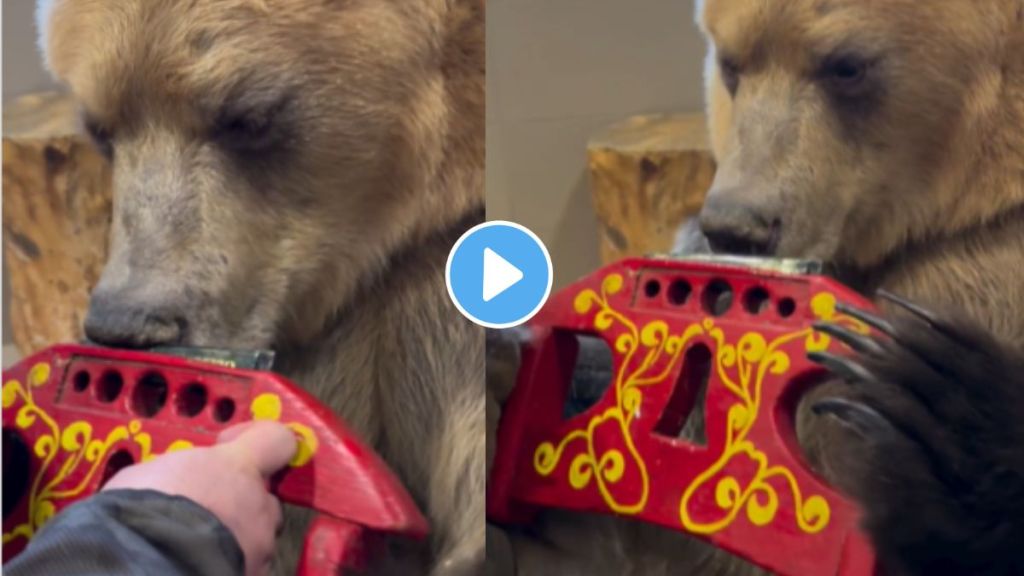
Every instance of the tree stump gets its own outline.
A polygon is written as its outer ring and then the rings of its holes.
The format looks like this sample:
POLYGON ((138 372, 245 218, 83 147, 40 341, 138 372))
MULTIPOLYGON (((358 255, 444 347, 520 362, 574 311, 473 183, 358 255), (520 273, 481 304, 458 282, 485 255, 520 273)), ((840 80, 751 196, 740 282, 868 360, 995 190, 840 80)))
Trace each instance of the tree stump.
POLYGON ((3 108, 3 230, 6 273, 10 283, 9 308, 13 341, 23 355, 30 354, 52 344, 80 340, 90 290, 98 280, 106 259, 112 206, 110 165, 79 132, 75 105, 69 96, 50 93, 26 96, 3 108))
POLYGON ((588 152, 594 207, 600 230, 600 254, 605 265, 627 257, 669 252, 681 224, 698 213, 715 172, 715 165, 709 148, 706 123, 703 115, 635 116, 610 127, 589 142, 588 152))

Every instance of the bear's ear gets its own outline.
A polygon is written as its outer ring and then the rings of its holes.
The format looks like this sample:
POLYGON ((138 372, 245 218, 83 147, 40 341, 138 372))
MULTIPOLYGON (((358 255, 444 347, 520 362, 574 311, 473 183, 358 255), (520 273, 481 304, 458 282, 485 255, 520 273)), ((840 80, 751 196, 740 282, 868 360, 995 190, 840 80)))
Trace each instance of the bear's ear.
POLYGON ((36 5, 35 19, 37 36, 37 45, 43 60, 44 67, 50 74, 54 74, 49 55, 50 46, 49 41, 50 19, 55 6, 60 0, 37 0, 36 5))
POLYGON ((711 36, 707 32, 704 21, 704 13, 707 0, 695 0, 695 12, 694 16, 697 27, 703 33, 706 44, 706 51, 703 69, 704 83, 707 96, 707 103, 709 103, 712 96, 712 92, 716 82, 718 81, 716 76, 718 64, 715 46, 711 36))
POLYGON ((695 3, 694 19, 697 26, 703 29, 703 17, 706 0, 696 0, 695 3))

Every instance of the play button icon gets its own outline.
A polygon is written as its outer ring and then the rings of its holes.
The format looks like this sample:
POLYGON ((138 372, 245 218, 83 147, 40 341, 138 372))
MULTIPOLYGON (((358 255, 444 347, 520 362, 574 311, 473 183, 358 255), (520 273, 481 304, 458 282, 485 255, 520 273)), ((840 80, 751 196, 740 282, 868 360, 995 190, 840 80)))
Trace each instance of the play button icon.
POLYGON ((484 248, 482 297, 484 302, 488 302, 522 280, 524 276, 523 272, 489 248, 484 248))
POLYGON ((552 282, 552 265, 547 249, 535 234, 519 224, 503 221, 491 221, 472 228, 457 241, 449 256, 446 268, 446 283, 452 301, 462 314, 475 323, 489 328, 506 328, 518 325, 528 320, 542 307, 550 293, 552 282))

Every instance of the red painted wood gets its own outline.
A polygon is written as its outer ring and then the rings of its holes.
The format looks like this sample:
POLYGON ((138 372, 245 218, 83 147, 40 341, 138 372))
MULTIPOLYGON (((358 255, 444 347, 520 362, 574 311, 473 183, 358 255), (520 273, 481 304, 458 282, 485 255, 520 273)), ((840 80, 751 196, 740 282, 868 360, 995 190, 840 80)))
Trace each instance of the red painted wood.
MULTIPOLYGON (((858 527, 858 509, 805 467, 795 437, 792 415, 801 392, 827 375, 806 358, 810 326, 830 298, 870 310, 870 302, 828 278, 757 271, 739 266, 654 259, 631 259, 602 269, 555 294, 528 325, 538 338, 526 347, 516 389, 506 405, 499 426, 496 457, 488 489, 488 515, 493 522, 527 523, 540 507, 615 514, 694 534, 781 576, 863 576, 876 573, 872 550, 858 527), (585 412, 567 419, 562 414, 574 364, 576 332, 601 337, 611 348, 615 375, 601 399, 585 412), (708 346, 712 366, 705 399, 707 445, 703 446, 654 432, 670 403, 673 411, 663 419, 676 422, 691 409, 696 390, 672 392, 685 366, 686 349, 699 345, 708 346), (745 337, 748 343, 774 343, 789 363, 775 375, 767 358, 745 364, 750 368, 748 383, 760 381, 760 393, 750 392, 757 401, 753 425, 729 424, 730 410, 738 419, 746 402, 728 388, 725 381, 742 382, 737 366, 728 367, 729 350, 745 337), (727 283, 735 295, 730 310, 716 318, 708 311, 704 297, 710 285, 727 283), (797 503, 807 503, 814 495, 828 506, 828 521, 808 508, 802 516, 810 530, 799 528, 797 503), (680 335, 696 329, 677 356, 658 350, 666 335, 680 335), (744 300, 754 289, 768 293, 770 306, 756 314, 745 309, 744 300), (599 323, 600 299, 590 298, 591 307, 584 312, 575 304, 588 289, 596 296, 606 295, 606 324, 599 323), (684 304, 673 302, 675 282, 685 282, 692 290, 684 304), (558 446, 569 437, 554 466, 540 446, 558 446), (766 464, 737 449, 741 435, 766 464), (778 304, 789 298, 795 306, 790 316, 779 312, 778 304), (801 492, 798 499, 782 470, 787 470, 801 492), (775 498, 774 515, 762 511, 775 498), (628 338, 634 331, 641 344, 635 347, 628 338), (621 278, 621 288, 616 290, 609 277, 621 278), (733 520, 716 525, 735 508, 733 520), (723 337, 717 341, 711 329, 720 329, 723 337), (667 330, 659 334, 656 323, 662 322, 667 330), (576 467, 578 485, 570 482, 576 467)), ((823 345, 818 334, 814 341, 831 352, 843 353, 842 345, 831 339, 823 345)), ((836 317, 835 321, 855 323, 865 333, 868 328, 852 319, 836 317)), ((757 345, 746 349, 753 359, 757 345)))
MULTIPOLYGON (((5 432, 16 431, 32 454, 27 474, 29 489, 3 523, 5 538, 20 525, 38 529, 39 522, 29 523, 30 496, 34 493, 37 501, 31 505, 37 515, 51 504, 54 513, 100 489, 107 464, 121 451, 137 463, 144 455, 146 442, 140 434, 149 434, 150 454, 162 454, 173 442, 184 440, 195 446, 213 445, 220 430, 254 418, 257 399, 280 407, 274 418, 289 425, 306 427, 316 439, 316 449, 308 463, 284 470, 271 481, 271 490, 285 502, 314 509, 326 518, 313 526, 323 544, 305 575, 327 574, 316 566, 358 566, 364 558, 326 557, 326 552, 349 554, 363 549, 357 545, 363 529, 422 539, 428 532, 427 522, 395 476, 372 450, 365 446, 341 420, 302 389, 281 376, 267 372, 240 370, 169 356, 85 346, 68 345, 53 347, 26 359, 3 372, 4 392, 3 425, 5 432), (143 413, 137 392, 141 381, 153 373, 163 378, 167 386, 167 402, 154 414, 143 413), (84 446, 81 427, 87 424, 91 440, 105 439, 121 431, 90 463, 88 450, 76 449, 76 439, 84 446), (206 403, 192 416, 184 391, 192 385, 205 389, 206 403), (124 385, 114 399, 104 396, 104 377, 109 374, 118 374, 124 385), (216 407, 229 401, 235 407, 229 418, 218 418, 216 407), (49 366, 47 378, 33 381, 33 368, 49 366), (18 395, 12 383, 31 393, 18 395), (58 437, 57 447, 46 438, 58 437), (54 456, 46 466, 51 449, 54 456)), ((2 547, 5 561, 21 551, 28 539, 15 536, 2 547)), ((20 471, 4 468, 4 483, 20 471)))
POLYGON ((304 576, 336 576, 346 568, 358 572, 366 567, 368 551, 364 543, 364 528, 351 523, 327 516, 320 516, 315 519, 307 532, 303 551, 297 573, 304 576))

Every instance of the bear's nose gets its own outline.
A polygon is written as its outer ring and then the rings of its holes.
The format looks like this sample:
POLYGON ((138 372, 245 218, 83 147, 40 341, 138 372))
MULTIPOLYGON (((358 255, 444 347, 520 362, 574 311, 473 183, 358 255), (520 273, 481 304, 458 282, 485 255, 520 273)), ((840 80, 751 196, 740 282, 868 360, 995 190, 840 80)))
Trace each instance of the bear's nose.
POLYGON ((184 339, 187 323, 182 308, 164 303, 148 304, 137 302, 116 292, 93 292, 84 326, 86 337, 96 343, 112 347, 144 348, 162 345, 179 344, 184 339))
POLYGON ((735 198, 736 194, 720 194, 710 193, 699 216, 701 230, 708 240, 711 250, 715 253, 745 256, 772 256, 778 248, 782 225, 781 218, 763 207, 751 203, 725 198, 730 197, 735 198))

